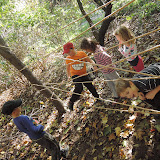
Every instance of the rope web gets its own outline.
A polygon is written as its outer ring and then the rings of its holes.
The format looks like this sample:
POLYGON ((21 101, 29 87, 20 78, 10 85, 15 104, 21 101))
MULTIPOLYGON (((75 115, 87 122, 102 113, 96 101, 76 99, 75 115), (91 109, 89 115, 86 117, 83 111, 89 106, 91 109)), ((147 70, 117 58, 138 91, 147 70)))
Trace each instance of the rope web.
MULTIPOLYGON (((147 74, 129 70, 124 69, 120 68, 112 67, 112 65, 116 65, 127 60, 127 58, 124 58, 111 64, 106 66, 97 64, 92 64, 89 62, 82 62, 84 63, 97 66, 99 67, 98 69, 87 73, 88 74, 93 73, 100 70, 104 68, 109 68, 126 72, 137 74, 141 74, 149 77, 141 78, 139 79, 146 79, 150 78, 151 79, 155 79, 160 78, 160 76, 158 76, 147 74)), ((136 0, 132 0, 109 15, 105 17, 101 20, 81 33, 75 37, 69 40, 69 42, 77 39, 85 33, 92 29, 94 27, 101 23, 105 20, 114 15, 118 12, 122 10, 129 5, 135 1, 136 0)), ((160 114, 160 111, 154 110, 136 106, 126 104, 117 102, 109 99, 102 99, 106 102, 110 102, 129 107, 133 107, 141 110, 143 111, 133 111, 136 112, 140 112, 147 111, 153 114, 160 114)), ((115 0, 111 0, 111 1, 99 7, 93 11, 82 17, 57 30, 50 35, 51 36, 75 23, 89 15, 102 8, 105 7, 115 0)), ((65 87, 65 89, 56 88, 59 87, 62 85, 65 85, 70 84, 71 82, 67 80, 68 81, 57 83, 51 83, 45 84, 47 88, 55 90, 58 90, 62 92, 68 92, 68 91, 65 87), (57 85, 57 87, 51 87, 51 85, 57 85)), ((42 60, 46 60, 46 58, 62 49, 64 44, 61 45, 50 53, 42 56, 42 60)), ((150 48, 129 57, 132 57, 144 54, 145 53, 151 51, 160 47, 160 45, 156 45, 156 46, 150 48)), ((129 42, 135 39, 138 39, 148 35, 159 31, 160 29, 160 28, 158 28, 154 30, 136 37, 135 38, 128 41, 126 42, 129 42)), ((94 108, 107 110, 111 110, 123 112, 129 112, 128 110, 116 109, 112 108, 98 107, 94 107, 94 108)), ((105 49, 105 51, 108 51, 114 48, 118 47, 118 45, 116 45, 109 48, 105 49)), ((60 59, 65 60, 68 59, 61 56, 55 56, 55 58, 59 58, 60 59)), ((36 62, 32 62, 32 63, 27 64, 21 71, 23 70, 34 63, 36 62)), ((117 81, 117 79, 112 79, 114 80, 102 80, 106 82, 111 81, 117 81)), ((83 58, 79 60, 73 60, 72 58, 72 61, 76 61, 80 62, 84 59, 83 58)), ((123 78, 121 79, 133 80, 133 78, 123 78)), ((79 95, 83 97, 84 96, 83 94, 79 94, 72 92, 73 93, 79 95)), ((87 83, 91 81, 86 81, 88 82, 75 82, 78 83, 87 83)), ((73 79, 71 80, 73 80, 82 76, 84 76, 84 74, 73 79)), ((66 66, 58 66, 58 68, 61 68, 66 66)), ((4 46, 0 46, 2 47, 7 48, 9 47, 4 46)), ((91 58, 91 56, 87 56, 90 58, 91 58)), ((73 82, 72 82, 73 85, 75 83, 73 82)), ((36 86, 36 84, 33 85, 36 86)), ((94 53, 97 54, 99 53, 94 53)), ((97 99, 99 98, 94 98, 97 99)))
MULTIPOLYGON (((107 103, 114 103, 119 105, 122 106, 128 107, 128 109, 114 108, 103 107, 87 106, 86 107, 90 108, 94 108, 98 110, 106 110, 117 111, 121 113, 124 112, 130 112, 129 110, 130 106, 132 108, 134 108, 138 110, 133 112, 136 113, 140 113, 144 114, 145 113, 156 114, 160 114, 160 111, 155 110, 127 104, 122 103, 118 102, 113 99, 102 99, 107 103)), ((127 60, 127 58, 124 58, 115 62, 110 65, 105 66, 96 64, 92 64, 88 62, 82 62, 84 63, 98 66, 100 68, 99 69, 89 72, 86 74, 90 74, 100 70, 106 67, 109 68, 120 71, 136 74, 140 74, 148 76, 149 77, 141 78, 123 78, 121 79, 129 80, 148 79, 148 78, 153 79, 155 79, 160 78, 160 76, 155 76, 129 70, 121 68, 113 67, 110 66, 112 65, 116 65, 121 63, 127 60)), ((81 33, 75 37, 69 40, 70 41, 76 40, 77 39, 84 34, 108 18, 114 15, 135 1, 136 0, 132 0, 132 1, 128 3, 111 14, 104 18, 100 21, 95 24, 91 27, 81 33)), ((45 84, 48 89, 57 90, 64 93, 68 93, 68 92, 66 85, 64 89, 60 89, 60 87, 63 85, 73 84, 75 83, 67 80, 66 81, 58 83, 47 83, 45 84)), ((51 34, 50 35, 50 36, 54 35, 60 31, 66 28, 82 19, 100 9, 108 5, 114 1, 116 0, 111 0, 111 1, 102 6, 101 6, 95 10, 80 18, 57 30, 51 34)), ((61 56, 58 55, 54 57, 65 61, 68 58, 63 57, 59 51, 61 51, 63 47, 64 44, 61 44, 60 46, 48 54, 43 55, 41 59, 45 61, 50 55, 57 53, 61 55, 61 56)), ((141 35, 137 37, 135 37, 135 39, 139 39, 153 33, 159 32, 160 28, 157 28, 157 29, 141 35)), ((149 52, 156 49, 160 47, 160 45, 156 45, 156 46, 150 48, 136 54, 137 55, 142 55, 147 52, 149 52)), ((23 68, 20 72, 26 68, 32 66, 30 65, 34 65, 35 62, 33 60, 33 62, 26 64, 25 68, 23 68)), ((114 48, 118 47, 118 45, 116 45, 109 48, 105 48, 105 50, 106 52, 114 48)), ((101 80, 105 82, 112 81, 117 81, 117 79, 112 79, 114 80, 101 80)), ((66 65, 62 65, 64 66, 55 66, 60 69, 66 67, 66 65)), ((73 93, 82 96, 80 97, 85 97, 85 95, 72 92, 73 95, 73 93)), ((7 137, 7 138, 2 140, 1 142, 3 142, 9 139, 11 139, 7 137)), ((75 82, 78 83, 88 83, 92 81, 88 81, 86 82, 75 82)), ((10 49, 12 49, 11 47, 1 46, 2 47, 10 49)), ((31 115, 34 114, 32 115, 36 114, 36 112, 40 111, 38 109, 35 113, 33 110, 34 113, 31 113, 31 115)), ((17 135, 13 137, 11 138, 13 139, 18 137, 17 135)), ((96 79, 93 83, 97 83, 96 79)), ((127 41, 128 42, 133 40, 134 39, 127 41)), ((23 135, 19 134, 19 137, 23 135)), ((79 61, 83 60, 84 59, 80 59, 79 61)), ((74 79, 81 77, 79 76, 74 79)), ((90 58, 91 58, 91 56, 87 56, 90 58)), ((36 84, 32 85, 35 86, 36 86, 36 84)), ((50 98, 53 99, 53 97, 50 98)), ((71 60, 74 61, 76 60, 71 60)), ((94 98, 97 99, 99 98, 94 98)))

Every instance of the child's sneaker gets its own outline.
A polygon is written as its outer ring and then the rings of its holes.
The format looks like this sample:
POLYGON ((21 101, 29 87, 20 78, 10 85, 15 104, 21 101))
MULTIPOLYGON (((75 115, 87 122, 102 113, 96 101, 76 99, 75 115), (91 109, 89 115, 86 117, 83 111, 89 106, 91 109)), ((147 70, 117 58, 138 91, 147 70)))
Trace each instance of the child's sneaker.
POLYGON ((73 111, 73 107, 74 103, 70 101, 69 100, 68 107, 71 111, 73 111))

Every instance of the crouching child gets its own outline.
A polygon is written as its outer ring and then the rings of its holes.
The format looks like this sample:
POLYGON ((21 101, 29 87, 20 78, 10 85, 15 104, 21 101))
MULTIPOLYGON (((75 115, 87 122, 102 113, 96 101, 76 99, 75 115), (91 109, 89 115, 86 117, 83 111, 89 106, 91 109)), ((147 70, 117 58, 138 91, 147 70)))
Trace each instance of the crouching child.
POLYGON ((116 89, 118 96, 122 97, 129 98, 139 97, 140 99, 145 101, 153 106, 153 110, 154 109, 160 110, 160 63, 155 63, 142 70, 141 73, 147 73, 145 74, 155 75, 156 77, 154 78, 151 76, 139 74, 137 74, 133 77, 135 80, 128 81, 128 80, 119 79, 116 83, 116 89), (152 77, 153 79, 149 78, 152 77), (143 79, 140 79, 141 78, 143 79), (137 79, 139 80, 136 80, 137 79))
POLYGON ((20 131, 25 133, 29 136, 32 141, 33 142, 37 143, 42 146, 42 147, 47 149, 50 153, 52 157, 52 160, 60 160, 62 156, 63 157, 65 158, 66 154, 64 152, 66 151, 60 151, 60 147, 58 143, 53 137, 53 136, 45 131, 44 130, 44 126, 40 124, 36 124, 34 120, 25 115, 21 115, 21 108, 22 100, 20 99, 16 99, 18 100, 10 100, 4 103, 3 107, 2 108, 2 113, 6 115, 11 115, 14 123, 20 131))

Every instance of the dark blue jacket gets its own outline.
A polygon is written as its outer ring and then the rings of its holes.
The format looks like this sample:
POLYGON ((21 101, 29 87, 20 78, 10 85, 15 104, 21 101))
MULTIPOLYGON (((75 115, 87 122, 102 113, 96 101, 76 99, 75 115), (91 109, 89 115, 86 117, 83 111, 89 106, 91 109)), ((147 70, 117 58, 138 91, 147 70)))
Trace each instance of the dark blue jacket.
POLYGON ((41 138, 45 133, 45 131, 43 131, 44 127, 45 126, 39 125, 34 124, 35 121, 31 118, 27 117, 29 116, 22 115, 20 116, 13 119, 13 120, 18 129, 22 132, 26 133, 31 139, 35 140, 41 138))

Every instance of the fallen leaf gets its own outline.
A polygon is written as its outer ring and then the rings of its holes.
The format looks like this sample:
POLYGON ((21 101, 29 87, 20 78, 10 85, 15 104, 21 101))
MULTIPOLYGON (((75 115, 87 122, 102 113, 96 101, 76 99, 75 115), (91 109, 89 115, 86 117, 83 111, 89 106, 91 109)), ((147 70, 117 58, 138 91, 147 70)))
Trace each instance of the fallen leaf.
POLYGON ((111 151, 112 150, 112 146, 110 147, 106 146, 106 147, 102 149, 105 150, 107 152, 111 151))
POLYGON ((45 103, 42 101, 38 102, 43 105, 45 103))
POLYGON ((105 124, 108 122, 108 117, 104 116, 106 117, 102 118, 102 123, 105 124))
POLYGON ((133 113, 134 111, 134 109, 131 105, 128 110, 129 113, 133 113))
POLYGON ((135 120, 137 116, 135 115, 133 115, 129 117, 129 121, 133 123, 135 120))
POLYGON ((89 105, 91 104, 87 101, 86 104, 89 105))
POLYGON ((7 153, 3 151, 1 153, 2 155, 7 153))
POLYGON ((111 127, 107 126, 109 127, 105 127, 103 132, 105 136, 109 134, 110 132, 111 134, 111 127))
POLYGON ((95 122, 94 121, 92 126, 95 128, 96 128, 97 123, 95 122))
POLYGON ((116 135, 117 136, 119 137, 121 132, 121 128, 120 127, 116 127, 115 129, 116 135))
POLYGON ((117 137, 113 134, 115 133, 113 133, 109 135, 109 141, 113 140, 117 137))
POLYGON ((132 130, 133 128, 133 124, 127 124, 126 123, 125 128, 132 130))
POLYGON ((89 131, 89 127, 86 127, 85 130, 85 131, 87 135, 89 131))
POLYGON ((121 137, 126 138, 129 136, 129 131, 127 129, 125 132, 121 132, 120 135, 121 137))

